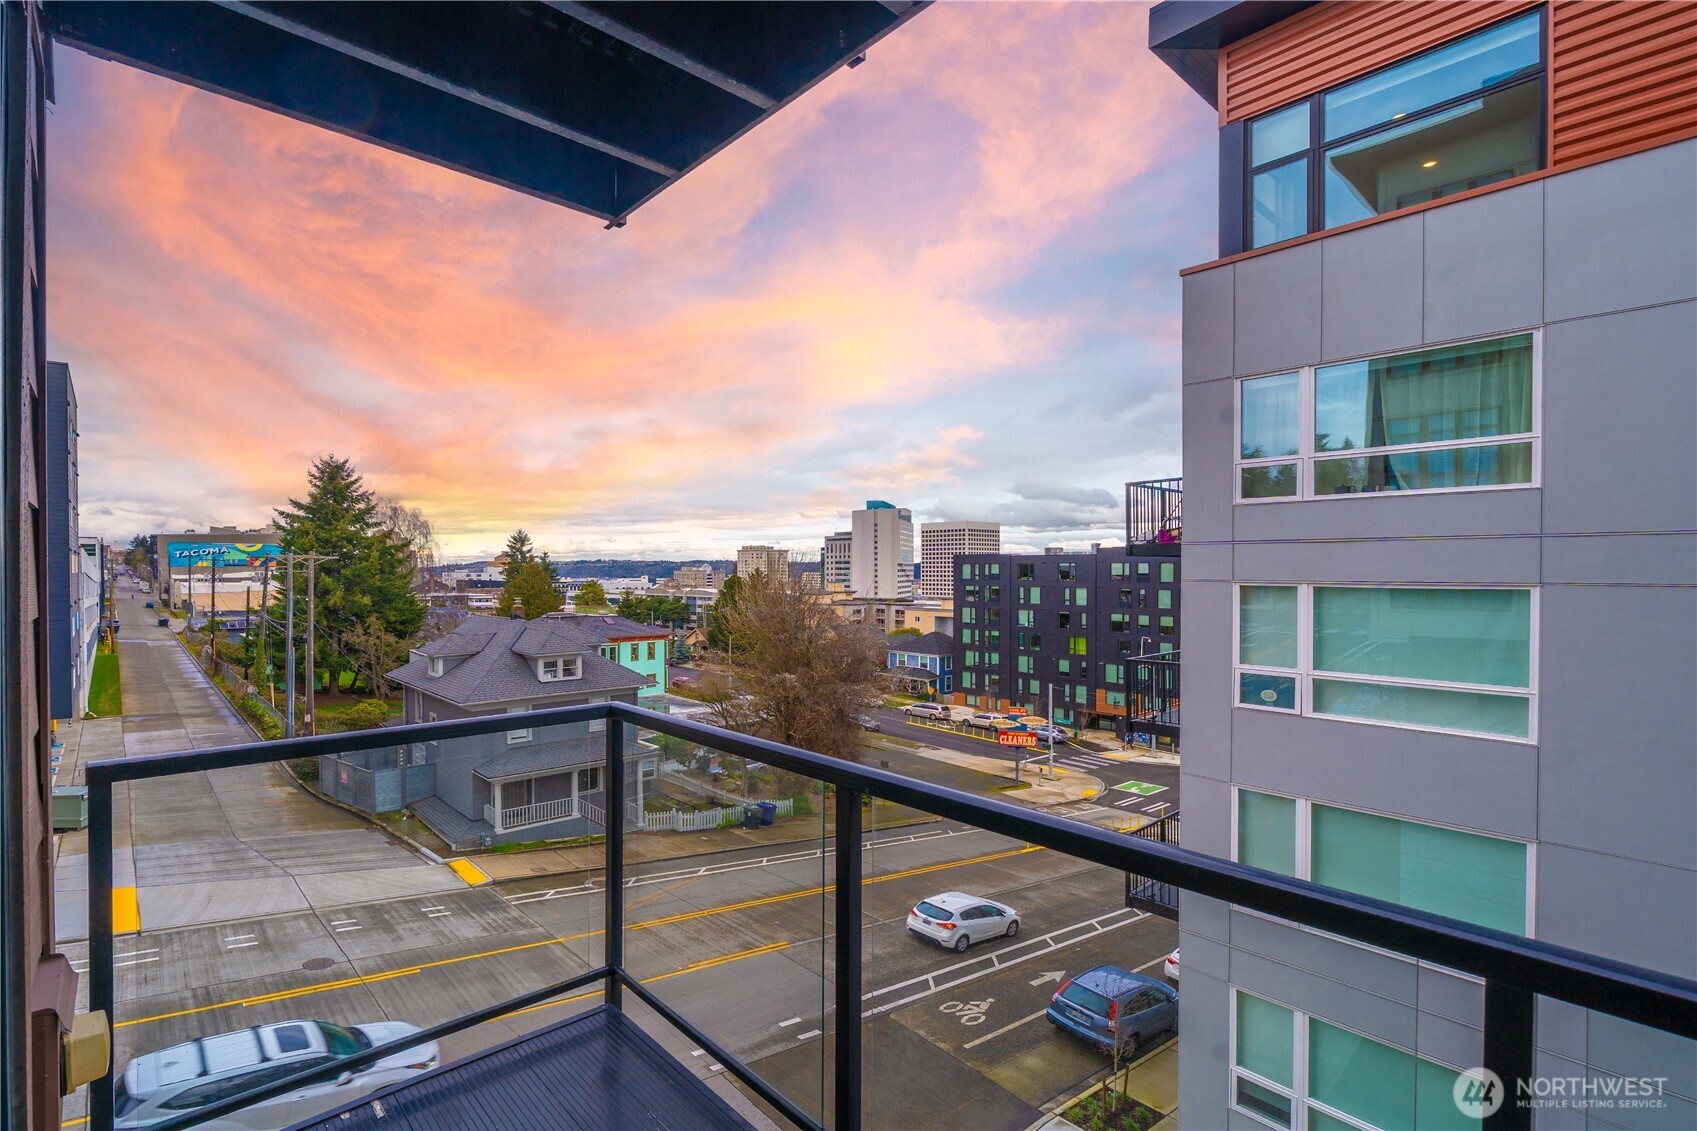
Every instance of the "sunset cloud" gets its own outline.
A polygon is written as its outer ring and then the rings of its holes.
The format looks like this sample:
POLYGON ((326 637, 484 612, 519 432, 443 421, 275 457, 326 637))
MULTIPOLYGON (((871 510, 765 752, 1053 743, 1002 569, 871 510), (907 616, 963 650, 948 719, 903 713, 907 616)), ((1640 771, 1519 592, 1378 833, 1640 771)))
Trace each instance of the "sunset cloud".
POLYGON ((520 524, 553 551, 720 556, 748 539, 811 547, 868 496, 1014 524, 1008 543, 1111 537, 1120 482, 1177 471, 1177 266, 1207 258, 1206 109, 1147 54, 1141 5, 938 5, 657 198, 617 232, 576 213, 246 106, 60 48, 55 60, 59 99, 49 123, 51 352, 71 364, 81 400, 84 514, 111 537, 166 525, 258 521, 302 486, 309 459, 330 451, 352 458, 374 488, 425 508, 452 555, 490 552, 520 524), (1008 487, 1017 480, 1075 484, 1080 496, 1044 511, 1008 487))

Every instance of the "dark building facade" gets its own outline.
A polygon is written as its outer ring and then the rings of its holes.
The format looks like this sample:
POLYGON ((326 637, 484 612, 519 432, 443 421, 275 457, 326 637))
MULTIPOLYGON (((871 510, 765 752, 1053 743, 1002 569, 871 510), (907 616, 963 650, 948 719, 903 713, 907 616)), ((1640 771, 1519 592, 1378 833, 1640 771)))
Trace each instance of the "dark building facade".
POLYGON ((1180 544, 1175 541, 1079 552, 1051 550, 1041 554, 965 554, 955 559, 955 601, 958 625, 953 655, 958 678, 951 702, 976 709, 1044 715, 1065 726, 1107 729, 1126 735, 1129 703, 1132 731, 1177 739, 1177 659, 1180 643, 1180 544))

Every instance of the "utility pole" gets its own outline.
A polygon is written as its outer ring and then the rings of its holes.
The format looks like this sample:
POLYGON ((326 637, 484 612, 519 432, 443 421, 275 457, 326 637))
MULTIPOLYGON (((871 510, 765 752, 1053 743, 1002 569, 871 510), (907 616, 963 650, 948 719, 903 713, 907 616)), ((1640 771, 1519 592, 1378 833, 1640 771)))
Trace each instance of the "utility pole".
POLYGON ((308 573, 307 643, 306 664, 307 721, 310 734, 316 734, 315 703, 315 674, 314 670, 315 650, 315 569, 318 558, 310 554, 307 559, 308 573))
POLYGON ((1048 723, 1048 769, 1050 777, 1054 778, 1054 744, 1055 724, 1053 707, 1054 693, 1054 687, 1051 682, 1048 686, 1048 705, 1047 709, 1048 723))
POLYGON ((218 629, 216 601, 216 590, 218 559, 216 549, 209 559, 211 570, 210 593, 210 606, 207 620, 210 652, 213 670, 216 671, 217 659, 217 650, 216 646, 218 629))
POLYGON ((296 736, 295 683, 295 657, 296 653, 294 627, 295 565, 303 562, 308 568, 307 652, 306 666, 307 688, 307 709, 309 725, 315 734, 313 682, 313 652, 315 640, 315 569, 317 564, 335 559, 334 555, 291 552, 282 556, 288 571, 286 583, 287 612, 286 623, 286 682, 288 687, 285 726, 285 737, 291 738, 296 736))
POLYGON ((268 613, 269 607, 269 586, 270 560, 269 556, 262 565, 262 584, 260 654, 260 671, 268 690, 268 696, 272 707, 275 708, 275 695, 274 682, 271 678, 268 659, 268 647, 270 620, 268 613))
POLYGON ((295 717, 296 711, 295 696, 294 593, 295 574, 294 565, 295 554, 291 553, 284 556, 287 567, 286 590, 286 624, 285 637, 286 697, 285 738, 295 738, 295 717))

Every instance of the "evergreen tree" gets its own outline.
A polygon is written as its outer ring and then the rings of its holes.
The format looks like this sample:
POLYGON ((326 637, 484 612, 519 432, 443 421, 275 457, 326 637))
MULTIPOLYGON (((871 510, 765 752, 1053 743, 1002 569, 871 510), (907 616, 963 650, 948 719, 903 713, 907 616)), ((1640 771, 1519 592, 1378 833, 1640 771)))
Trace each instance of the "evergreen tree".
POLYGON ((739 576, 733 575, 724 582, 718 596, 706 612, 706 635, 708 646, 719 651, 727 651, 730 642, 729 614, 737 605, 744 582, 739 576))
POLYGON ((521 566, 503 588, 496 612, 503 617, 512 615, 516 602, 522 602, 522 616, 528 621, 563 608, 564 602, 554 586, 551 572, 539 561, 534 559, 521 566))
POLYGON ((583 583, 575 597, 575 605, 578 610, 598 609, 606 607, 610 603, 603 587, 599 581, 591 579, 583 583))
MULTIPOLYGON (((287 552, 329 555, 334 559, 317 563, 315 587, 315 669, 326 674, 332 688, 339 673, 353 669, 342 641, 354 628, 373 616, 383 632, 408 643, 418 635, 427 611, 412 593, 413 555, 392 532, 378 526, 376 500, 350 461, 330 455, 315 461, 309 473, 306 499, 290 499, 288 507, 275 511, 281 547, 287 552)), ((299 567, 296 579, 296 628, 304 634, 307 614, 307 579, 305 565, 299 567)), ((284 606, 283 585, 277 585, 278 603, 271 615, 282 621, 284 606)))
POLYGON ((521 567, 534 559, 534 545, 528 533, 521 528, 515 531, 508 539, 504 550, 507 560, 504 576, 506 583, 511 584, 521 567))

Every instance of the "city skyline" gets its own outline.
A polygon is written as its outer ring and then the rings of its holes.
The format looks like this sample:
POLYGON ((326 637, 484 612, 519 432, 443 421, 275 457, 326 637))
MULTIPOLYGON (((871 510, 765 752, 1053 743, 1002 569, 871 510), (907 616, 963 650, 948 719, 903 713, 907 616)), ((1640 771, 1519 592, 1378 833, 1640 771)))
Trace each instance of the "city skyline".
POLYGON ((1178 294, 1169 265, 1207 257, 1213 188, 1204 109, 1145 51, 1142 6, 939 6, 654 201, 616 233, 587 217, 211 95, 71 52, 48 128, 58 204, 49 217, 50 355, 74 366, 85 398, 85 526, 116 541, 142 531, 260 522, 303 486, 310 459, 331 453, 352 459, 374 489, 420 507, 438 525, 446 557, 490 556, 518 526, 560 556, 713 557, 754 538, 796 550, 817 546, 864 498, 892 498, 922 518, 1000 521, 1010 549, 1111 540, 1120 526, 1121 482, 1178 472, 1178 294))

